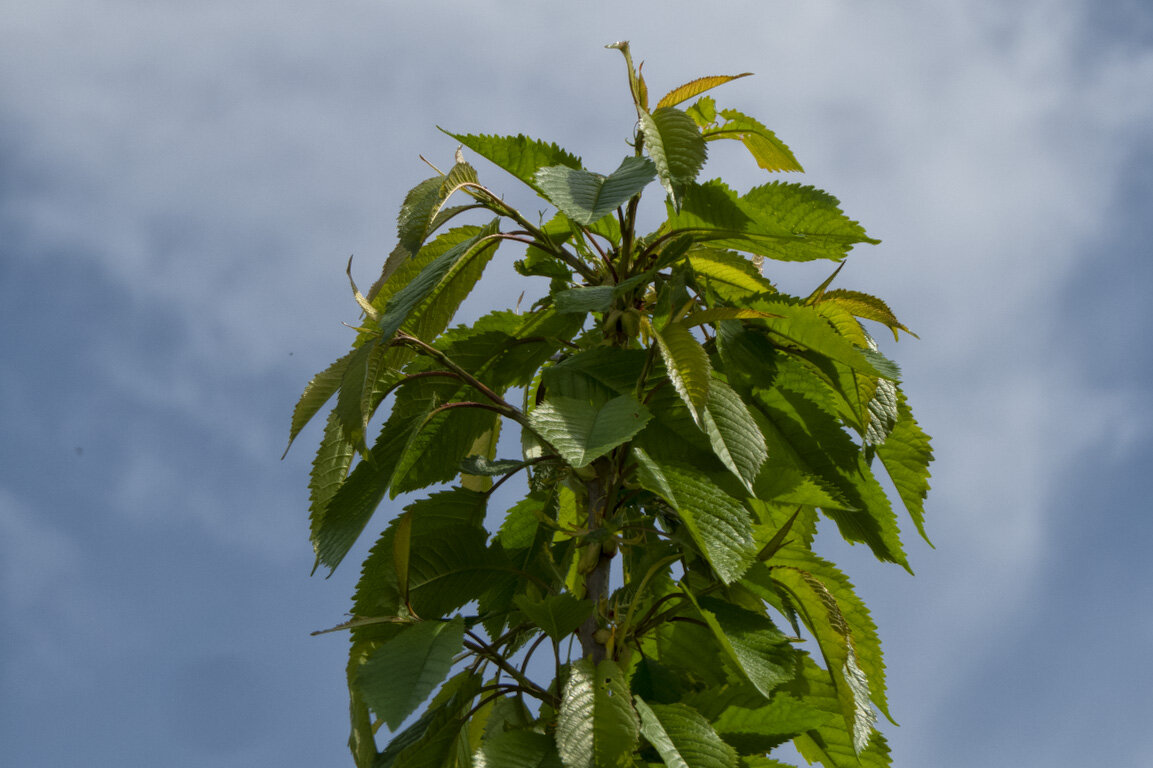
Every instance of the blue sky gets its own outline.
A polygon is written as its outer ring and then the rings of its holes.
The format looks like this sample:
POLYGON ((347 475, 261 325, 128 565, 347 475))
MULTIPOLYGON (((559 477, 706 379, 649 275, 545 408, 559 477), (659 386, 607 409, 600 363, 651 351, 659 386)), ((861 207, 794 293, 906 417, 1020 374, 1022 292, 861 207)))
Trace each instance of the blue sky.
MULTIPOLYGON (((344 638, 307 634, 340 621, 357 572, 353 556, 332 579, 310 578, 306 477, 316 432, 308 430, 283 462, 289 412, 304 382, 345 350, 357 314, 343 271, 350 253, 359 282, 369 284, 393 243, 395 214, 405 190, 428 174, 417 154, 448 163, 456 146, 436 129, 525 134, 562 143, 594 168, 615 169, 632 125, 621 60, 603 44, 629 38, 655 92, 707 73, 757 72, 717 93, 718 99, 764 121, 789 143, 809 172, 803 180, 828 190, 884 244, 852 253, 840 284, 882 294, 919 337, 890 350, 906 370, 906 391, 937 449, 927 523, 936 551, 909 539, 915 577, 833 546, 873 608, 887 646, 891 706, 902 727, 888 729, 896 765, 1151 766, 1153 705, 1145 656, 1153 642, 1153 569, 1146 554, 1153 535, 1143 488, 1149 469, 1151 347, 1140 330, 1153 277, 1153 8, 1139 1, 734 2, 707 13, 699 2, 437 2, 413 6, 369 0, 143 3, 126 0, 15 0, 0 13, 0 613, 0 741, 11 766, 49 766, 79 754, 87 765, 345 765, 344 638)), ((706 171, 747 187, 762 180, 739 154, 715 150, 706 171)), ((511 304, 519 293, 497 263, 470 308, 511 304)), ((771 266, 770 276, 799 291, 815 284, 828 270, 771 266)), ((483 181, 513 192, 509 177, 478 162, 483 181)))

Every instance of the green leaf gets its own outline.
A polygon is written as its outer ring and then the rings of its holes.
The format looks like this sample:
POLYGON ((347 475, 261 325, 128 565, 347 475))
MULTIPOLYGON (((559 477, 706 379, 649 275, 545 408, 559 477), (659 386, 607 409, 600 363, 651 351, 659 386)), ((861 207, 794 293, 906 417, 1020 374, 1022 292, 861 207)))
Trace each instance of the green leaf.
POLYGON ((877 449, 877 453, 916 527, 921 536, 929 543, 924 527, 924 501, 930 487, 928 480, 930 476, 929 465, 933 458, 929 436, 922 430, 914 418, 903 394, 898 390, 898 416, 896 424, 883 443, 877 449))
POLYGON ((462 460, 460 464, 461 472, 468 475, 491 477, 510 473, 526 466, 526 461, 511 459, 492 459, 479 455, 469 455, 462 460))
POLYGON ((657 332, 655 336, 670 379, 698 425, 703 425, 703 411, 708 400, 711 380, 711 369, 707 354, 687 325, 673 321, 657 332))
POLYGON ((854 244, 880 242, 868 237, 860 225, 844 216, 835 197, 812 187, 776 182, 752 189, 745 196, 739 196, 720 180, 686 186, 680 210, 670 206, 668 222, 662 230, 668 232, 684 231, 696 233, 698 239, 710 239, 717 247, 737 249, 756 255, 787 261, 805 261, 821 258, 838 260, 844 257, 854 244))
POLYGON ((610 285, 602 286, 580 287, 559 291, 553 295, 554 305, 558 313, 572 313, 605 312, 611 308, 615 293, 615 287, 610 285))
POLYGON ((636 748, 639 738, 638 716, 633 707, 627 677, 615 662, 606 659, 595 665, 591 659, 581 659, 571 665, 568 680, 565 685, 557 721, 556 740, 559 755, 567 768, 610 768, 621 764, 636 748))
POLYGON ((702 137, 707 141, 722 139, 733 139, 740 140, 753 156, 759 167, 771 172, 780 171, 790 171, 803 172, 803 168, 788 147, 770 130, 758 121, 736 110, 726 109, 719 113, 726 120, 722 125, 705 128, 702 132, 702 137))
POLYGON ((679 209, 684 189, 694 181, 706 159, 707 151, 699 130, 691 118, 684 111, 667 106, 656 109, 651 113, 640 111, 640 127, 647 151, 655 164, 659 179, 669 196, 674 209, 679 209))
POLYGON ((346 439, 340 420, 334 412, 329 413, 323 437, 313 462, 310 474, 310 537, 318 556, 316 565, 320 565, 319 548, 329 502, 345 482, 355 451, 351 443, 346 439))
MULTIPOLYGON (((379 324, 381 339, 391 340, 394 335, 411 317, 418 308, 426 308, 451 286, 455 278, 472 262, 488 263, 498 243, 491 237, 498 229, 499 218, 495 220, 472 237, 446 251, 430 263, 414 278, 390 298, 379 324)), ((465 296, 472 286, 474 279, 467 286, 465 296)))
POLYGON ((712 567, 726 584, 738 580, 757 555, 757 546, 753 536, 751 519, 746 509, 709 479, 708 474, 686 467, 658 463, 644 451, 634 446, 633 451, 639 466, 639 481, 644 488, 663 497, 677 513, 712 567))
MULTIPOLYGON (((822 507, 823 512, 834 521, 846 541, 866 543, 878 559, 897 563, 908 569, 896 519, 884 491, 865 462, 859 448, 842 428, 838 420, 800 393, 779 388, 755 391, 754 412, 769 447, 770 462, 779 460, 815 477, 837 490, 853 509, 822 507)), ((762 494, 758 483, 758 497, 767 498, 762 494)))
POLYGON ((767 704, 758 707, 728 706, 713 721, 713 725, 723 739, 744 753, 764 753, 800 734, 840 721, 839 716, 811 706, 803 699, 778 690, 767 704))
POLYGON ((886 303, 879 298, 860 292, 840 289, 823 292, 820 301, 825 302, 832 302, 851 312, 854 316, 883 324, 892 331, 895 340, 899 340, 898 331, 902 331, 917 338, 908 328, 901 324, 886 303))
POLYGON ((575 222, 586 227, 611 213, 641 191, 657 176, 657 170, 652 161, 642 157, 631 156, 624 159, 616 171, 606 177, 598 174, 561 165, 542 168, 536 173, 537 185, 548 199, 575 222))
POLYGON ((709 723, 699 712, 684 704, 648 704, 638 696, 634 696, 634 703, 641 720, 641 733, 657 751, 668 768, 737 768, 737 752, 721 739, 709 723))
POLYGON ((551 638, 558 642, 574 632, 593 611, 593 602, 588 600, 578 600, 569 593, 547 595, 539 600, 534 600, 524 594, 519 595, 513 600, 527 618, 535 624, 551 638))
POLYGON ((298 434, 311 419, 339 388, 353 352, 349 352, 334 362, 326 369, 311 379, 294 408, 288 445, 285 450, 285 456, 298 434))
POLYGON ((575 169, 582 168, 580 158, 552 143, 547 143, 521 135, 508 136, 455 134, 441 130, 461 143, 510 173, 537 191, 541 191, 536 182, 536 174, 541 168, 560 165, 575 169))
POLYGON ((486 739, 474 757, 473 768, 562 768, 563 764, 560 759, 554 739, 546 734, 523 730, 511 730, 496 733, 486 739))
POLYGON ((663 97, 657 104, 657 108, 672 107, 714 88, 737 79, 752 75, 751 71, 737 75, 707 76, 695 79, 672 90, 663 97))
POLYGON ((581 468, 632 438, 651 420, 651 414, 634 396, 626 394, 613 398, 599 408, 587 401, 551 394, 529 414, 529 423, 532 429, 551 444, 573 468, 581 468))
POLYGON ((357 676, 357 682, 369 706, 394 731, 433 691, 446 678, 451 667, 453 657, 461 648, 464 630, 464 620, 458 617, 447 622, 435 621, 419 622, 406 629, 374 652, 362 666, 357 676))
MULTIPOLYGON (((811 763, 818 760, 828 768, 886 768, 890 766, 889 750, 885 738, 878 732, 874 731, 864 749, 859 751, 854 747, 854 736, 851 723, 837 718, 820 727, 812 729, 796 737, 793 742, 800 754, 811 763)), ((810 658, 803 657, 802 678, 798 680, 798 690, 803 692, 804 700, 810 705, 831 713, 841 713, 835 687, 824 670, 820 669, 810 658)))
POLYGON ((367 459, 360 462, 328 499, 321 515, 313 515, 313 542, 318 562, 334 571, 357 539, 385 495, 397 461, 407 440, 407 434, 417 425, 418 417, 394 415, 384 426, 367 459))
POLYGON ((770 698, 774 689, 793 678, 795 655, 788 641, 768 617, 713 598, 696 598, 686 590, 729 658, 735 666, 756 688, 766 699, 770 698))
POLYGON ((768 454, 764 437, 745 404, 738 394, 722 381, 714 379, 710 385, 707 407, 703 415, 705 430, 716 455, 734 475, 738 477, 750 493, 754 495, 753 484, 768 454))

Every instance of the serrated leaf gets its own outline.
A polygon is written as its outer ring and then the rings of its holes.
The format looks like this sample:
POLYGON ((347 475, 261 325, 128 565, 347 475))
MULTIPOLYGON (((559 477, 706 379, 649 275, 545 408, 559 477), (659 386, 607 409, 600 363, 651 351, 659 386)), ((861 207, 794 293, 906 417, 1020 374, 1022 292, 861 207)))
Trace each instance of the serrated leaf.
POLYGON ((444 290, 460 267, 475 259, 485 262, 492 256, 498 242, 490 237, 496 232, 499 219, 495 219, 475 235, 444 252, 430 263, 415 277, 390 299, 379 323, 380 337, 390 341, 398 329, 408 321, 415 310, 422 305, 427 306, 430 298, 435 299, 436 295, 444 290))
POLYGON ((554 739, 546 734, 523 730, 510 730, 495 733, 486 739, 474 757, 473 768, 562 768, 563 764, 558 753, 554 739))
POLYGON ((694 181, 707 157, 707 149, 695 122, 684 112, 674 107, 661 107, 650 113, 642 111, 640 115, 640 128, 645 142, 645 146, 656 167, 658 178, 668 194, 674 209, 679 209, 684 189, 694 181))
POLYGON ((696 598, 686 590, 726 654, 736 667, 766 699, 770 698, 774 689, 793 678, 793 666, 795 654, 788 641, 768 617, 713 598, 696 598))
MULTIPOLYGON (((865 749, 859 752, 854 745, 851 723, 838 718, 822 726, 795 737, 793 742, 799 752, 809 762, 819 761, 827 768, 886 768, 890 766, 889 750, 886 740, 879 732, 873 732, 865 749)), ((835 689, 827 674, 810 659, 804 656, 802 670, 805 701, 810 704, 830 713, 841 713, 835 689)))
POLYGON ((772 283, 763 277, 747 258, 734 252, 713 248, 698 246, 689 251, 686 258, 694 273, 726 301, 741 302, 751 296, 762 294, 773 294, 777 292, 772 283))
POLYGON ((633 451, 639 466, 638 480, 645 489, 659 495, 669 503, 686 525, 693 539, 713 568, 725 583, 732 583, 741 576, 756 557, 757 547, 752 531, 751 519, 747 510, 709 479, 708 474, 686 467, 658 463, 648 453, 634 446, 633 451))
POLYGON ((740 78, 751 76, 752 72, 746 72, 737 75, 707 76, 695 79, 673 89, 658 101, 657 108, 674 106, 714 88, 740 78))
POLYGON ((534 600, 524 593, 513 599, 518 608, 549 637, 558 642, 574 632, 593 611, 593 603, 589 600, 578 600, 569 593, 545 595, 541 600, 534 600))
POLYGON ((924 528, 924 501, 930 487, 928 480, 930 476, 929 465, 934 458, 929 437, 920 427, 914 418, 903 394, 898 390, 898 419, 891 432, 877 449, 877 453, 918 531, 925 540, 930 543, 924 528))
POLYGON ((551 394, 529 414, 529 423, 532 429, 551 444, 573 468, 583 467, 636 435, 651 419, 651 413, 631 394, 614 397, 599 408, 588 401, 551 394))
POLYGON ((803 700, 778 690, 767 704, 758 707, 728 706, 713 721, 714 727, 723 738, 743 753, 765 753, 795 736, 840 720, 838 715, 824 711, 810 705, 803 700))
POLYGON ((892 311, 884 301, 876 297, 861 292, 841 289, 837 289, 824 292, 819 300, 832 302, 851 312, 854 316, 883 324, 892 331, 895 340, 899 340, 898 331, 903 331, 916 338, 918 337, 906 327, 900 323, 892 311))
POLYGON ((439 129, 535 189, 541 191, 536 182, 536 173, 541 168, 560 165, 575 169, 582 168, 580 158, 552 143, 547 143, 521 135, 507 136, 457 134, 441 129, 439 129))
POLYGON ((484 456, 476 455, 470 455, 461 461, 460 468, 462 473, 469 475, 492 477, 509 473, 525 467, 527 463, 523 460, 509 459, 501 459, 491 460, 484 456))
POLYGON ((686 325, 675 322, 654 333, 670 379, 698 425, 703 425, 703 411, 708 399, 711 380, 711 368, 706 352, 686 325))
POLYGON ((687 231, 720 247, 737 249, 756 255, 786 261, 805 261, 821 258, 838 260, 844 257, 854 244, 880 242, 868 236, 860 225, 843 214, 835 197, 812 187, 776 182, 757 187, 740 197, 719 179, 700 184, 686 186, 680 210, 670 206, 666 232, 687 231))
POLYGON ((611 768, 621 763, 635 748, 639 740, 639 721, 631 699, 628 678, 615 662, 607 659, 596 664, 590 659, 581 659, 571 664, 569 677, 564 689, 557 721, 556 740, 559 755, 567 768, 611 768))
POLYGON ((768 454, 764 438, 750 412, 738 394, 722 381, 715 379, 710 384, 708 403, 703 415, 704 426, 715 454, 725 465, 745 486, 753 494, 753 484, 768 454))
POLYGON ((656 166, 648 158, 632 156, 624 159, 616 170, 607 177, 602 175, 561 165, 542 168, 536 172, 536 184, 546 197, 573 221, 586 227, 610 214, 647 186, 657 175, 656 166))
POLYGON ((464 631, 464 620, 458 617, 445 622, 437 621, 420 622, 409 627, 375 651, 362 666, 357 676, 357 683, 370 707, 394 731, 433 691, 447 676, 451 668, 453 656, 460 650, 464 631))
POLYGON ((320 565, 319 554, 319 544, 330 499, 336 494, 346 480, 356 450, 345 437, 340 421, 334 412, 330 412, 322 439, 310 471, 310 537, 318 556, 316 565, 320 565))
POLYGON ((353 354, 351 351, 332 363, 323 371, 315 375, 306 386, 293 411, 289 441, 284 453, 285 457, 289 449, 298 434, 339 388, 345 371, 353 354))
POLYGON ((788 147, 770 130, 758 121, 736 110, 726 109, 719 113, 726 121, 718 126, 705 128, 701 134, 706 141, 721 139, 735 139, 741 141, 753 156, 759 167, 770 172, 781 171, 790 171, 803 172, 803 168, 788 147))
POLYGON ((711 725, 699 712, 684 704, 648 704, 638 696, 634 696, 634 703, 641 720, 641 733, 657 751, 667 768, 737 768, 737 752, 721 739, 711 725))

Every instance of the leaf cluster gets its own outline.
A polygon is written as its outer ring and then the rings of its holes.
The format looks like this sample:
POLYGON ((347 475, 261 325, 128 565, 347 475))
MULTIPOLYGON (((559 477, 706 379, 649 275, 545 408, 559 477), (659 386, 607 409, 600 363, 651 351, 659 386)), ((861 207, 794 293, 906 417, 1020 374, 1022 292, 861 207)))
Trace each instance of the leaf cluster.
POLYGON ((632 152, 609 174, 596 174, 559 146, 521 136, 448 134, 534 190, 556 213, 534 223, 484 184, 458 149, 455 164, 411 189, 398 219, 398 243, 367 295, 352 287, 363 317, 350 351, 310 381, 292 416, 291 438, 332 401, 311 477, 311 534, 318 568, 337 568, 387 497, 425 490, 390 520, 364 561, 347 629, 353 753, 358 768, 504 766, 750 768, 782 765, 768 755, 785 741, 828 767, 889 764, 875 711, 889 716, 878 631, 846 575, 812 550, 820 515, 881 560, 908 567, 895 512, 878 475, 885 475, 920 534, 932 451, 900 388, 898 366, 880 353, 863 320, 908 333, 883 300, 830 286, 837 272, 805 298, 784 294, 762 273, 765 261, 843 260, 855 245, 876 242, 824 191, 776 180, 740 194, 720 180, 699 180, 711 141, 737 140, 767 172, 802 170, 789 149, 761 123, 702 94, 742 75, 705 77, 675 88, 650 108, 645 79, 622 42, 637 119, 632 152), (493 311, 470 325, 449 325, 501 247, 518 247, 517 271, 528 279, 548 279, 548 293, 525 312, 493 311), (667 219, 652 233, 635 231, 641 196, 654 188, 664 197, 667 219), (515 456, 498 455, 501 434, 511 427, 520 441, 515 456), (496 491, 515 478, 520 499, 501 509, 496 491), (393 734, 382 747, 376 742, 382 724, 393 734))

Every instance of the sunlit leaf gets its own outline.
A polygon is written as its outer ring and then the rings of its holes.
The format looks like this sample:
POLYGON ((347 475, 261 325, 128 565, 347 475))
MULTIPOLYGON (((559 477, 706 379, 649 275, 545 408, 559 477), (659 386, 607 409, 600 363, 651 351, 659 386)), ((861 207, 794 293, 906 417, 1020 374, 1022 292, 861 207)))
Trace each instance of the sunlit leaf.
POLYGON ((548 397, 531 412, 529 422, 533 429, 553 446, 572 467, 581 468, 630 439, 642 429, 651 418, 651 413, 633 395, 619 395, 598 408, 588 401, 556 395, 548 397))
POLYGON ((633 706, 627 677, 615 662, 606 660, 596 664, 590 659, 582 659, 573 663, 564 690, 557 720, 556 741, 560 756, 567 768, 605 768, 616 765, 637 746, 639 738, 639 720, 633 706))
POLYGON ((687 325, 675 322, 654 333, 671 382, 699 425, 703 425, 703 410, 708 399, 711 379, 711 367, 706 353, 687 325))
POLYGON ((683 704, 649 704, 639 697, 634 697, 635 708, 640 716, 641 733, 657 751, 667 768, 737 768, 737 752, 722 740, 706 719, 690 707, 683 704))
POLYGON ((655 164, 660 182, 668 194, 673 208, 679 208, 684 190, 696 177, 707 157, 707 150, 698 128, 691 118, 682 111, 674 107, 661 107, 651 113, 645 112, 640 113, 640 126, 648 153, 655 164))
POLYGON ((788 147, 770 130, 758 121, 736 110, 726 109, 719 113, 725 121, 722 125, 705 128, 701 134, 706 141, 721 139, 735 139, 741 141, 753 156, 759 167, 771 172, 778 171, 803 171, 802 167, 788 147))
POLYGON ((657 104, 657 108, 672 107, 725 83, 752 75, 749 71, 736 75, 712 76, 701 77, 675 88, 665 95, 657 104))
POLYGON ((617 169, 608 177, 562 165, 541 168, 536 174, 537 185, 551 202, 576 223, 587 226, 610 214, 649 184, 658 174, 652 160, 642 157, 631 156, 625 158, 617 169))
POLYGON ((575 169, 582 168, 580 158, 552 143, 547 143, 521 135, 506 136, 457 134, 442 130, 447 134, 535 189, 540 190, 536 182, 537 171, 544 167, 561 165, 575 169))
POLYGON ((924 527, 924 501, 930 488, 928 480, 930 476, 929 465, 933 458, 929 436, 923 431, 915 420, 903 394, 898 392, 898 419, 885 441, 877 448, 877 453, 921 536, 928 540, 924 527))

